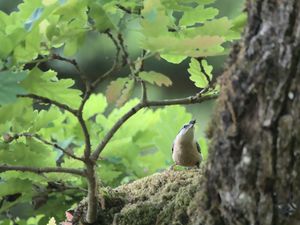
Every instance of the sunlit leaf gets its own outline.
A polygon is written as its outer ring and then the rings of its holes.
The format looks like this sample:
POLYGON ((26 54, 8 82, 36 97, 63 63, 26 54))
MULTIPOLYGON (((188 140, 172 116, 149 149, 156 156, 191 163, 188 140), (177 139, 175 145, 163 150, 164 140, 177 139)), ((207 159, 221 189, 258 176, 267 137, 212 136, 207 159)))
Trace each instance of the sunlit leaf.
POLYGON ((78 107, 81 101, 81 91, 70 88, 74 85, 74 81, 71 79, 62 79, 58 80, 56 76, 56 72, 50 70, 46 72, 43 72, 37 68, 34 68, 29 74, 26 79, 21 82, 21 86, 25 88, 29 92, 41 96, 46 97, 53 100, 64 103, 73 107, 78 107))
POLYGON ((206 22, 204 21, 214 18, 217 14, 218 16, 218 10, 215 8, 211 7, 205 8, 201 5, 199 5, 199 6, 189 11, 186 11, 180 20, 179 25, 188 26, 194 25, 196 23, 201 23, 206 22))
POLYGON ((99 113, 103 113, 107 106, 107 104, 105 96, 101 94, 94 94, 90 96, 90 97, 86 103, 83 111, 83 115, 84 119, 87 119, 99 113))
POLYGON ((135 83, 133 79, 130 79, 125 85, 122 91, 121 95, 117 101, 116 104, 118 107, 122 106, 130 97, 132 93, 134 86, 135 83))
POLYGON ((152 84, 155 84, 159 86, 165 85, 163 86, 168 86, 172 85, 172 82, 169 77, 160 73, 153 71, 142 71, 144 72, 140 72, 139 75, 141 79, 146 81, 152 84))
POLYGON ((93 20, 97 29, 102 32, 108 29, 115 28, 114 24, 113 23, 110 18, 110 17, 100 4, 96 2, 93 2, 89 5, 90 9, 89 14, 93 20))
POLYGON ((17 98, 17 94, 22 94, 26 93, 26 90, 20 86, 20 82, 25 79, 27 73, 23 72, 15 73, 7 71, 2 71, 4 72, 0 72, 0 105, 1 105, 14 102, 17 98))
POLYGON ((12 51, 13 47, 13 43, 12 42, 8 36, 0 32, 0 41, 1 45, 0 52, 0 58, 4 58, 8 56, 8 54, 12 51))
POLYGON ((108 102, 111 103, 116 102, 119 97, 121 96, 122 92, 123 89, 126 83, 130 81, 129 80, 128 78, 118 78, 110 83, 107 88, 106 93, 106 97, 108 102))
POLYGON ((212 66, 208 65, 207 61, 206 60, 202 60, 203 69, 208 76, 208 79, 206 76, 202 71, 200 65, 199 61, 193 58, 191 58, 191 62, 190 62, 188 71, 190 74, 190 80, 192 80, 195 84, 196 87, 202 88, 206 87, 209 83, 209 78, 211 81, 212 73, 211 75, 212 70, 212 66))
POLYGON ((187 58, 187 56, 173 55, 163 54, 159 56, 162 56, 160 57, 171 63, 178 64, 180 63, 187 58))

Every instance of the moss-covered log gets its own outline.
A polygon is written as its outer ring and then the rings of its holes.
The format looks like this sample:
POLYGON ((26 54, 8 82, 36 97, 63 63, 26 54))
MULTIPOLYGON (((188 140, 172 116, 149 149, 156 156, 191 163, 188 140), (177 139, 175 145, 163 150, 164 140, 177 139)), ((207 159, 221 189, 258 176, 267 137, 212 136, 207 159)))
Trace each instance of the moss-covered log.
MULTIPOLYGON (((175 225, 196 224, 207 219, 208 214, 203 212, 203 216, 200 212, 209 208, 209 203, 206 191, 206 180, 202 173, 203 169, 191 169, 193 170, 175 171, 171 170, 155 174, 126 185, 121 186, 115 189, 102 189, 101 193, 104 197, 105 207, 102 209, 96 224, 123 225, 153 225, 157 224, 164 225, 175 225)), ((75 214, 75 220, 79 221, 79 218, 83 218, 86 211, 86 202, 82 201, 75 214)))

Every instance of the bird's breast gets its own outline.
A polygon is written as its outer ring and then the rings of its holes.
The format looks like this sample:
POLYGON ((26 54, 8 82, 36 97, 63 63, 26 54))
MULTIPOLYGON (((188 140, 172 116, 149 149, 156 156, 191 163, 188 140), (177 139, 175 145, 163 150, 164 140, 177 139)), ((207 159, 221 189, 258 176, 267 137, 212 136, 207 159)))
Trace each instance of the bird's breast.
POLYGON ((186 166, 194 166, 201 161, 201 156, 199 152, 197 150, 196 142, 192 143, 189 143, 175 142, 173 148, 173 152, 172 157, 175 162, 177 165, 186 166))

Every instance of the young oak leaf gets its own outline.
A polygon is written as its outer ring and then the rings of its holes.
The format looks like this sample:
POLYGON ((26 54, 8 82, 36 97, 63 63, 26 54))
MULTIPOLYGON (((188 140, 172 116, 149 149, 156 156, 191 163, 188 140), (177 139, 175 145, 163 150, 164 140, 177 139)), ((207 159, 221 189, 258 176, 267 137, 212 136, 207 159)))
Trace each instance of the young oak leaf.
POLYGON ((23 94, 27 91, 20 86, 20 82, 26 78, 26 72, 15 73, 7 71, 2 71, 4 72, 0 72, 0 105, 11 103, 15 102, 17 99, 16 95, 19 94, 23 94))
POLYGON ((185 12, 180 20, 179 25, 184 26, 191 26, 195 24, 196 23, 202 23, 206 21, 206 20, 213 19, 217 14, 218 16, 218 11, 217 9, 212 7, 204 8, 204 6, 200 5, 199 6, 189 11, 185 12))
POLYGON ((191 81, 193 81, 195 85, 196 86, 200 88, 205 88, 209 83, 212 77, 212 71, 213 67, 209 65, 208 64, 206 60, 202 60, 202 65, 205 72, 208 76, 208 78, 207 79, 206 75, 202 72, 200 64, 195 58, 191 58, 191 62, 190 62, 188 71, 191 76, 189 77, 191 81), (208 79, 209 77, 209 81, 208 79))
POLYGON ((118 107, 120 107, 128 100, 132 93, 134 87, 134 83, 135 83, 133 79, 129 79, 131 80, 128 80, 128 82, 126 82, 124 87, 121 93, 121 95, 119 99, 117 100, 116 105, 118 107))
POLYGON ((108 103, 112 103, 116 102, 119 97, 121 96, 122 92, 123 89, 125 85, 129 80, 129 78, 118 78, 110 83, 107 88, 106 92, 106 96, 108 103))
POLYGON ((153 71, 144 71, 139 73, 139 77, 143 80, 148 82, 152 84, 155 84, 161 87, 162 85, 167 86, 167 87, 172 85, 172 81, 166 76, 160 73, 153 71))
POLYGON ((26 79, 21 82, 21 86, 29 92, 34 94, 54 100, 68 105, 72 107, 78 107, 81 101, 81 92, 80 90, 69 88, 74 85, 74 81, 71 79, 57 79, 56 72, 50 70, 46 72, 44 72, 37 68, 33 68, 30 72, 26 78, 26 79))
POLYGON ((97 114, 102 113, 104 112, 107 106, 107 102, 105 96, 101 94, 92 94, 86 103, 84 108, 83 111, 83 117, 84 119, 88 119, 97 114))

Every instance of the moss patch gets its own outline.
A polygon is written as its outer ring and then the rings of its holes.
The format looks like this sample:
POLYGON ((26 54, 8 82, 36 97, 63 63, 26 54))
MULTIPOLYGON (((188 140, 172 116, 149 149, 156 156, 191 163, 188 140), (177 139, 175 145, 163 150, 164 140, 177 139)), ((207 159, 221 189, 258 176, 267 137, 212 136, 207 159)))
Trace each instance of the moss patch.
POLYGON ((199 213, 202 209, 203 204, 200 204, 206 194, 203 181, 205 180, 201 169, 191 169, 193 170, 175 171, 165 171, 136 181, 132 183, 120 186, 114 189, 102 189, 101 192, 105 199, 105 209, 101 210, 97 224, 106 225, 178 225, 195 224, 195 217, 201 215, 199 213))

